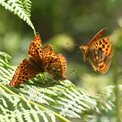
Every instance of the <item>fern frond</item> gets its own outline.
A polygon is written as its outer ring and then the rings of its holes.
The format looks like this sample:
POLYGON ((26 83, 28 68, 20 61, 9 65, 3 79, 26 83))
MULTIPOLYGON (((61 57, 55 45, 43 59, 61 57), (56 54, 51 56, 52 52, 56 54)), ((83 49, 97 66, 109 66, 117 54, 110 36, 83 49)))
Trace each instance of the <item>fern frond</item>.
POLYGON ((36 33, 35 29, 32 22, 31 23, 31 18, 30 20, 31 12, 30 14, 31 10, 30 11, 31 7, 31 1, 29 0, 0 0, 0 4, 7 10, 8 10, 16 15, 18 15, 18 17, 22 19, 24 21, 33 29, 34 33, 36 33))
POLYGON ((31 3, 33 3, 29 0, 21 0, 19 1, 20 3, 23 7, 25 11, 29 18, 31 15, 31 3))
MULTIPOLYGON (((32 84, 23 84, 18 88, 8 86, 9 83, 15 70, 15 67, 11 66, 10 66, 9 62, 10 60, 10 56, 2 52, 0 52, 0 70, 1 68, 0 75, 0 116, 1 120, 3 120, 10 121, 7 119, 11 119, 11 121, 22 121, 29 120, 30 122, 33 121, 56 122, 56 119, 60 119, 62 121, 69 122, 71 121, 66 118, 74 119, 75 118, 83 120, 88 119, 92 116, 92 117, 97 115, 96 114, 102 113, 110 111, 114 108, 114 100, 115 100, 113 95, 114 87, 109 87, 105 89, 100 93, 95 96, 90 96, 88 92, 80 89, 70 82, 70 81, 66 80, 62 82, 62 81, 58 84, 52 87, 42 87, 41 82, 45 81, 46 76, 44 78, 42 73, 39 78, 38 75, 36 78, 31 80, 34 81, 39 80, 38 85, 32 84)), ((51 82, 50 79, 49 82, 51 82)))
POLYGON ((110 86, 105 87, 102 92, 97 95, 97 104, 96 108, 98 108, 96 110, 99 114, 102 110, 103 111, 107 112, 112 110, 114 106, 114 102, 112 101, 115 101, 115 97, 113 93, 114 93, 114 86, 110 85, 110 86))

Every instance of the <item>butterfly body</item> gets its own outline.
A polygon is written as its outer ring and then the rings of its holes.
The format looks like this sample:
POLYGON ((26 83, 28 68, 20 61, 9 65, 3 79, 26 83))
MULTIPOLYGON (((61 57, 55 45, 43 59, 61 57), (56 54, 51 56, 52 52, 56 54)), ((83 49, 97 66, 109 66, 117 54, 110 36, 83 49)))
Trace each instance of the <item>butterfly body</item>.
POLYGON ((29 54, 29 59, 25 59, 21 62, 17 68, 13 77, 10 83, 10 86, 17 86, 22 83, 23 83, 28 80, 34 77, 38 74, 44 72, 48 72, 53 78, 57 80, 61 80, 66 78, 66 72, 67 64, 66 60, 64 56, 60 54, 56 54, 54 51, 52 46, 50 45, 48 45, 44 47, 42 47, 42 42, 39 34, 37 33, 36 37, 34 39, 31 43, 29 47, 28 56, 29 54))
POLYGON ((92 66, 94 71, 98 71, 102 74, 106 73, 107 72, 109 68, 111 63, 111 59, 113 55, 114 50, 113 49, 112 43, 110 42, 110 38, 109 36, 101 38, 101 36, 105 30, 106 29, 103 29, 99 31, 88 44, 83 46, 82 44, 80 47, 81 51, 83 52, 84 60, 85 61, 89 61, 92 66))

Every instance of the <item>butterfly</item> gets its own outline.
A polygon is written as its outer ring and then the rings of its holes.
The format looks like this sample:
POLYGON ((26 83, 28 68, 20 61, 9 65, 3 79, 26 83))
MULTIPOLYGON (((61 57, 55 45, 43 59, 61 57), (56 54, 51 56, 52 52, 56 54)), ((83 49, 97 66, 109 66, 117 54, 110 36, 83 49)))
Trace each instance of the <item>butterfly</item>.
POLYGON ((93 68, 94 71, 98 71, 99 73, 103 74, 107 72, 111 64, 111 60, 114 52, 114 49, 112 44, 110 40, 110 36, 102 37, 101 37, 104 33, 106 30, 106 28, 104 28, 100 30, 90 41, 87 45, 82 45, 80 46, 80 50, 82 51, 84 59, 84 61, 89 61, 89 62, 93 68))
POLYGON ((62 80, 66 79, 66 76, 67 62, 65 58, 62 54, 56 54, 54 51, 53 47, 51 45, 47 45, 44 47, 42 46, 42 42, 39 33, 37 33, 35 37, 31 43, 29 47, 28 53, 29 57, 29 59, 25 59, 20 63, 15 72, 12 79, 9 84, 11 86, 18 86, 18 85, 23 83, 28 80, 35 77, 38 74, 43 72, 47 72, 56 80, 62 80))

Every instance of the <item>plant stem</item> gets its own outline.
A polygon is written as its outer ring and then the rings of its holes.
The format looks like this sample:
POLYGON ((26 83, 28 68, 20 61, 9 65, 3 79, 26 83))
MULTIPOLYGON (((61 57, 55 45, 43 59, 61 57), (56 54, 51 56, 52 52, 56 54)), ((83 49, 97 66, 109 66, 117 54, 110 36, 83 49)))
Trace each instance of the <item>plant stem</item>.
MULTIPOLYGON (((31 105, 35 105, 39 107, 40 109, 45 111, 49 111, 62 120, 64 120, 61 122, 72 122, 59 114, 53 111, 48 109, 48 108, 43 107, 43 106, 32 101, 27 99, 28 103, 29 101, 31 105)), ((21 96, 15 93, 11 90, 7 88, 7 87, 2 84, 0 84, 1 87, 11 94, 14 94, 15 95, 22 100, 25 101, 26 98, 24 98, 21 96)))
POLYGON ((121 118, 120 109, 121 105, 120 107, 120 93, 118 83, 118 64, 117 53, 115 53, 113 63, 114 66, 113 71, 113 81, 115 85, 115 97, 116 95, 115 106, 116 107, 115 110, 116 108, 115 112, 116 118, 116 122, 121 122, 121 118))

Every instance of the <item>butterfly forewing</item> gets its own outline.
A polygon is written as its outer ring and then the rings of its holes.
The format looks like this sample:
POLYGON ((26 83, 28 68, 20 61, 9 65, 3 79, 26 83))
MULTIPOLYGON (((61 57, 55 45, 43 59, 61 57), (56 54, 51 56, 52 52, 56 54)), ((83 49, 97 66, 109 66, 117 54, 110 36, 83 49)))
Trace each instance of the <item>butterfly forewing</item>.
POLYGON ((42 56, 42 43, 39 33, 37 33, 37 34, 31 43, 29 47, 29 52, 28 50, 29 58, 30 58, 36 61, 37 59, 37 62, 41 62, 42 56))
POLYGON ((105 28, 102 29, 89 41, 88 45, 93 45, 91 44, 95 42, 93 41, 96 41, 101 38, 101 37, 107 29, 105 28))
POLYGON ((53 47, 50 45, 46 45, 43 49, 43 53, 42 56, 43 54, 43 59, 46 59, 44 58, 50 55, 53 56, 55 55, 53 47))
POLYGON ((24 59, 17 68, 13 77, 9 85, 12 86, 17 86, 22 83, 23 83, 28 80, 36 76, 39 72, 39 71, 29 60, 25 59, 24 59))

